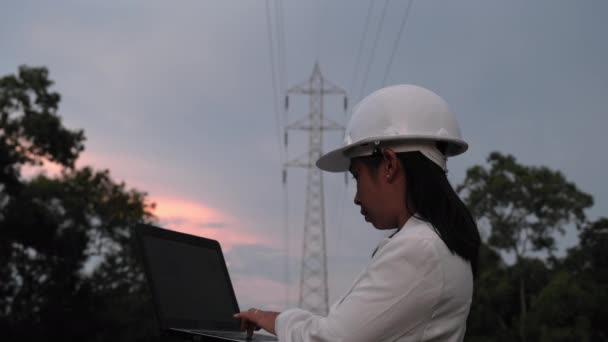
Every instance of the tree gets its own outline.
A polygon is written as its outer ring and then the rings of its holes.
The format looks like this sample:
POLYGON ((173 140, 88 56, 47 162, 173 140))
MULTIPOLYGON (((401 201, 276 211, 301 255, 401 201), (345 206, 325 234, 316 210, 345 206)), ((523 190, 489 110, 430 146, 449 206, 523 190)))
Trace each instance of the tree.
POLYGON ((517 289, 510 280, 511 274, 509 266, 504 263, 500 254, 483 242, 480 247, 478 270, 473 295, 473 301, 467 322, 467 329, 466 342, 510 342, 516 338, 511 329, 511 319, 517 315, 517 306, 515 305, 517 296, 517 289))
MULTIPOLYGON (((583 325, 586 329, 584 337, 590 341, 608 341, 608 326, 604 323, 608 313, 608 218, 602 217, 587 224, 580 232, 578 245, 570 249, 564 261, 557 266, 565 279, 561 282, 557 282, 548 290, 543 292, 543 301, 539 300, 538 305, 547 311, 557 305, 550 300, 559 299, 558 303, 562 304, 561 316, 557 319, 545 319, 538 323, 549 331, 549 327, 558 327, 562 329, 577 330, 575 324, 583 325)), ((582 337, 575 339, 583 341, 582 337)))
POLYGON ((529 259, 530 253, 543 251, 551 255, 555 249, 555 234, 564 234, 566 226, 573 224, 579 228, 587 221, 584 211, 594 203, 591 196, 579 190, 558 171, 553 171, 546 167, 527 166, 519 164, 513 156, 492 152, 487 160, 490 166, 475 166, 468 169, 464 182, 457 189, 482 227, 489 228, 488 245, 508 253, 514 253, 516 261, 515 265, 519 286, 519 301, 520 311, 519 334, 522 341, 526 341, 526 315, 530 300, 526 284, 532 273, 525 270, 531 265, 529 259))
POLYGON ((608 284, 608 218, 602 217, 588 224, 581 231, 579 235, 579 244, 568 251, 568 255, 565 261, 565 266, 571 273, 586 273, 590 275, 599 283, 604 284, 608 284))
POLYGON ((576 275, 561 271, 557 271, 553 276, 550 281, 535 298, 533 302, 535 308, 530 314, 531 321, 534 331, 536 341, 556 342, 563 341, 602 341, 598 339, 591 339, 591 317, 593 313, 593 296, 594 284, 577 278, 576 275))
POLYGON ((22 185, 19 179, 20 170, 23 165, 40 165, 44 159, 57 163, 62 166, 72 168, 79 154, 84 148, 84 131, 71 131, 62 126, 60 118, 57 114, 60 94, 48 91, 53 82, 48 79, 48 72, 46 68, 31 68, 23 65, 19 70, 18 75, 10 75, 0 78, 0 164, 2 168, 0 172, 0 183, 2 187, 2 203, 22 185))
POLYGON ((146 194, 112 181, 108 170, 96 171, 89 167, 78 169, 73 165, 84 148, 84 133, 80 130, 70 130, 64 127, 57 112, 60 96, 49 89, 52 85, 46 69, 22 66, 16 75, 10 75, 0 78, 0 263, 0 325, 4 341, 44 339, 81 340, 153 340, 157 332, 142 272, 137 261, 131 228, 137 221, 153 222, 153 204, 147 201, 146 194), (26 180, 20 175, 23 166, 41 165, 42 161, 50 161, 63 167, 60 175, 53 177, 41 174, 26 180))

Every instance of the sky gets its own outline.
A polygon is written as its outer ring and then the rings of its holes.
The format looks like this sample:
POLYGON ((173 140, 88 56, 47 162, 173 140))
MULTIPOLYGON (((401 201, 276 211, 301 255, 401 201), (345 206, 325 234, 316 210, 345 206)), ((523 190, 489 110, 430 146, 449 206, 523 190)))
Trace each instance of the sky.
MULTIPOLYGON (((483 164, 492 150, 514 155, 524 165, 544 165, 561 172, 596 201, 587 214, 591 220, 608 213, 608 186, 604 179, 608 158, 604 133, 608 124, 608 46, 606 42, 608 2, 602 0, 476 1, 413 0, 402 34, 398 35, 409 0, 373 1, 338 0, 296 1, 238 1, 29 1, 3 0, 0 15, 0 75, 15 73, 19 65, 46 66, 62 99, 59 113, 68 129, 84 129, 87 140, 78 165, 110 170, 113 178, 148 193, 162 226, 219 240, 222 245, 241 309, 251 306, 280 310, 297 303, 302 240, 306 170, 289 168, 286 188, 281 183, 282 163, 307 151, 307 135, 291 131, 287 152, 281 147, 282 127, 307 113, 308 97, 293 97, 286 117, 281 107, 283 89, 308 79, 317 60, 325 77, 347 90, 351 106, 367 94, 388 84, 411 83, 427 87, 442 96, 456 115, 470 150, 448 161, 449 177, 454 186, 463 180, 468 167, 483 164), (278 61, 277 18, 283 19, 284 70, 278 61), (273 55, 268 34, 267 19, 271 19, 273 55), (277 90, 273 90, 273 69, 276 74, 277 90)), ((330 303, 338 298, 368 261, 373 250, 384 234, 365 223, 353 201, 354 183, 345 186, 342 174, 326 174, 324 178, 330 303)), ((324 115, 345 124, 346 120, 340 99, 326 99, 324 115)), ((329 131, 323 140, 326 151, 341 144, 341 134, 329 131)), ((576 231, 571 230, 558 240, 561 250, 576 244, 576 231)))

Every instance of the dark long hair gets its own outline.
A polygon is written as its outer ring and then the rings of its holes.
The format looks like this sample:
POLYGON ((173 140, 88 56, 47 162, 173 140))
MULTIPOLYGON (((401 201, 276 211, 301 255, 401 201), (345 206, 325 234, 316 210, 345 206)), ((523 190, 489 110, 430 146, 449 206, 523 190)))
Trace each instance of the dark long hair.
MULTIPOLYGON (((478 256, 481 240, 476 223, 466 206, 455 192, 448 180, 445 172, 436 164, 421 153, 417 152, 406 152, 397 154, 405 171, 406 179, 406 204, 408 211, 420 219, 430 223, 451 252, 470 262, 474 277, 477 272, 478 256)), ((382 154, 376 154, 370 158, 371 164, 377 167, 382 159, 382 154)))

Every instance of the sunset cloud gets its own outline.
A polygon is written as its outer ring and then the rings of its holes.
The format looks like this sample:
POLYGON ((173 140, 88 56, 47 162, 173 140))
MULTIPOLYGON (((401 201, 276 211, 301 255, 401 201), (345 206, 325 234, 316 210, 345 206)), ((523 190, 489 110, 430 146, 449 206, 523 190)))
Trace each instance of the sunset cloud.
POLYGON ((230 250, 236 245, 266 244, 263 239, 243 229, 238 220, 216 209, 210 208, 198 202, 180 198, 159 196, 151 199, 156 203, 156 208, 154 214, 159 217, 161 225, 166 228, 190 234, 201 236, 219 241, 224 250, 230 250))
POLYGON ((46 176, 53 177, 60 174, 62 167, 58 164, 51 162, 47 160, 42 160, 42 165, 25 165, 21 170, 21 176, 26 179, 29 179, 41 173, 45 174, 46 176))
MULTIPOLYGON (((88 165, 98 170, 109 169, 116 182, 124 181, 128 188, 135 187, 145 191, 149 191, 148 199, 156 204, 153 214, 158 217, 160 225, 165 228, 189 234, 200 236, 219 241, 224 251, 229 251, 236 245, 269 245, 269 241, 254 233, 231 215, 218 209, 212 208, 198 201, 186 198, 178 194, 172 193, 167 189, 157 184, 148 184, 136 175, 154 166, 143 160, 138 160, 118 155, 110 156, 98 154, 87 151, 82 153, 76 164, 80 168, 88 165)), ((28 166, 23 168, 22 175, 28 179, 42 172, 52 177, 60 174, 61 166, 45 160, 41 166, 28 166)))

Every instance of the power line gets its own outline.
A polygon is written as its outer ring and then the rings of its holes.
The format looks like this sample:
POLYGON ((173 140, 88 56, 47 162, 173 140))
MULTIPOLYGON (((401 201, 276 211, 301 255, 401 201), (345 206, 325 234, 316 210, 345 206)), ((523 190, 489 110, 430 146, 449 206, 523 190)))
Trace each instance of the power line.
POLYGON ((278 107, 277 90, 275 69, 274 50, 271 19, 270 11, 269 0, 266 0, 265 4, 266 6, 267 32, 268 37, 269 45, 270 64, 273 94, 273 105, 275 113, 276 131, 278 143, 279 153, 281 157, 281 164, 284 160, 281 147, 281 127, 280 116, 278 107))
POLYGON ((316 25, 316 50, 315 61, 319 61, 320 50, 320 46, 321 26, 321 5, 320 1, 322 0, 317 0, 316 5, 317 3, 317 8, 316 25))
POLYGON ((368 64, 366 68, 365 74, 361 88, 358 99, 360 98, 365 88, 371 67, 374 57, 377 44, 379 40, 380 34, 382 30, 388 4, 388 0, 385 0, 380 21, 378 27, 374 41, 372 49, 370 58, 368 64))
POLYGON ((396 40, 395 40, 388 64, 383 77, 382 86, 386 85, 386 81, 394 59, 403 32, 405 27, 406 22, 409 16, 410 10, 414 0, 410 0, 405 10, 399 31, 396 40))
POLYGON ((287 85, 287 76, 285 51, 286 51, 285 45, 284 28, 284 20, 283 5, 283 1, 280 0, 276 2, 275 7, 276 21, 277 37, 279 68, 279 90, 283 93, 287 85))
POLYGON ((353 74, 353 78, 351 84, 351 89, 350 94, 354 96, 353 91, 354 93, 355 83, 357 78, 359 66, 363 50, 365 40, 368 31, 370 20, 371 15, 375 1, 374 0, 370 0, 365 21, 365 26, 362 37, 360 42, 353 74))
MULTIPOLYGON (((267 27, 267 33, 269 44, 269 50, 271 73, 273 96, 273 105, 275 113, 275 117, 277 140, 277 146, 279 150, 280 162, 282 166, 286 163, 286 151, 283 150, 281 140, 281 127, 285 127, 285 122, 281 122, 281 116, 278 107, 277 76, 275 71, 276 67, 274 58, 275 54, 272 31, 272 24, 269 0, 265 1, 267 27)), ((287 253, 284 270, 284 277, 286 284, 286 296, 285 300, 287 306, 289 299, 289 278, 288 274, 289 250, 288 246, 289 236, 287 225, 288 198, 287 189, 285 182, 285 170, 282 171, 283 181, 283 209, 284 215, 283 219, 284 231, 284 239, 285 249, 287 253)), ((278 44, 280 69, 284 69, 284 55, 281 51, 281 28, 278 28, 279 24, 277 24, 277 29, 279 33, 277 34, 278 44)), ((279 70, 279 82, 284 82, 284 74, 279 70)), ((276 7, 275 8, 275 14, 278 13, 276 7)))
MULTIPOLYGON (((283 232, 285 257, 284 264, 283 276, 285 284, 285 306, 289 307, 290 289, 289 264, 291 257, 289 222, 289 201, 288 188, 286 182, 286 169, 282 170, 283 176, 282 188, 283 202, 283 232)), ((286 96, 287 78, 285 38, 284 31, 284 21, 283 2, 279 0, 275 5, 276 24, 279 66, 279 87, 282 96, 286 96)), ((280 164, 284 166, 287 159, 287 147, 285 140, 285 144, 278 143, 283 147, 283 158, 280 164)), ((281 127, 287 126, 287 109, 284 105, 283 121, 281 127)))
MULTIPOLYGON (((289 264, 291 257, 291 249, 289 245, 290 240, 289 225, 289 218, 288 214, 289 206, 289 200, 288 189, 286 183, 287 182, 283 182, 283 209, 284 243, 285 252, 284 273, 284 278, 286 290, 285 291, 285 306, 289 307, 290 289, 289 264)), ((283 170, 283 177, 285 177, 285 170, 283 170)))
POLYGON ((275 51, 273 42, 271 10, 269 0, 265 0, 266 9, 267 29, 269 44, 269 52, 271 63, 271 72, 273 92, 273 104, 275 112, 275 117, 277 138, 280 160, 282 168, 282 180, 283 227, 285 259, 284 264, 285 298, 285 306, 289 306, 289 301, 290 295, 289 291, 290 285, 289 269, 290 251, 289 244, 290 238, 288 222, 289 199, 288 190, 286 183, 286 171, 284 167, 287 157, 287 152, 286 147, 281 141, 281 128, 286 126, 287 120, 287 111, 285 107, 284 112, 284 116, 280 115, 278 107, 278 95, 279 91, 283 94, 286 87, 287 79, 285 56, 285 48, 283 12, 282 2, 275 3, 275 35, 277 42, 277 47, 276 51, 278 62, 278 71, 274 60, 275 56, 275 51))

